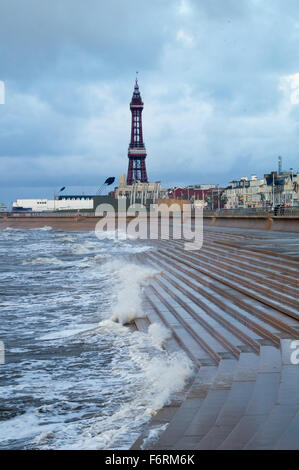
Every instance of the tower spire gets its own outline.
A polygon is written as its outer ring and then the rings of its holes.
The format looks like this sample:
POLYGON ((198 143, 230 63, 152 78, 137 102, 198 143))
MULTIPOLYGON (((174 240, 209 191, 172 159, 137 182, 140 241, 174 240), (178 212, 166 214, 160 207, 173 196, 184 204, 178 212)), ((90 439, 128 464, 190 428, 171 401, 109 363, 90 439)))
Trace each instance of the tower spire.
POLYGON ((145 164, 146 152, 145 146, 143 141, 142 120, 142 116, 143 104, 139 89, 137 71, 136 74, 136 79, 132 99, 130 104, 130 108, 132 116, 131 127, 131 138, 129 146, 128 155, 129 161, 127 179, 127 184, 130 185, 137 180, 141 182, 148 182, 146 168, 145 164))

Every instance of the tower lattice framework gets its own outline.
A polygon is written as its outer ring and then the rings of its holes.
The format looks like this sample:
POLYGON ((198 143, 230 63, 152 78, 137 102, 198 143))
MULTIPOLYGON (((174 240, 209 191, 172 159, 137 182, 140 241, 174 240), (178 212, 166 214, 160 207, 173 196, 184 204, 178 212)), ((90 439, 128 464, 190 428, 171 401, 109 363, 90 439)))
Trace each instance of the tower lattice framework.
POLYGON ((140 93, 137 78, 136 79, 134 90, 130 106, 132 116, 131 127, 131 138, 128 151, 128 156, 129 160, 127 178, 127 185, 132 185, 136 181, 148 183, 145 160, 147 155, 143 140, 142 121, 142 116, 143 104, 140 93))

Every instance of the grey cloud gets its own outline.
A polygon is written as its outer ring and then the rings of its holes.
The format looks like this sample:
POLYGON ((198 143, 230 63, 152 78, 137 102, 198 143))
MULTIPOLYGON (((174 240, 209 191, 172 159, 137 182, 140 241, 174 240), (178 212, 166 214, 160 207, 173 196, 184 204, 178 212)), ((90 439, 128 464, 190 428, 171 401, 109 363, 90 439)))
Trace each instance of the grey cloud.
POLYGON ((283 0, 184 0, 121 0, 76 2, 69 0, 26 0, 2 0, 0 7, 0 33, 1 79, 6 81, 7 96, 6 105, 0 107, 0 161, 2 165, 1 186, 54 186, 57 176, 67 185, 95 185, 111 173, 116 176, 127 169, 127 148, 129 139, 130 115, 129 106, 136 69, 140 71, 140 85, 144 103, 144 134, 148 152, 148 172, 151 179, 162 180, 163 185, 195 182, 226 182, 230 179, 250 173, 270 171, 276 163, 277 155, 282 154, 286 166, 296 166, 299 141, 297 104, 290 105, 290 97, 280 89, 281 77, 298 73, 299 51, 298 5, 297 0, 289 0, 287 9, 283 0))
POLYGON ((114 73, 127 64, 147 67, 149 56, 151 63, 155 55, 159 53, 159 43, 163 36, 163 18, 165 18, 165 2, 156 0, 140 2, 136 0, 112 0, 107 1, 91 0, 75 3, 71 0, 54 1, 50 0, 28 0, 24 3, 17 0, 3 0, 0 5, 0 38, 2 62, 5 66, 5 79, 15 79, 26 80, 29 76, 34 82, 42 75, 44 79, 52 71, 68 75, 71 69, 76 76, 85 75, 86 65, 89 73, 114 73))

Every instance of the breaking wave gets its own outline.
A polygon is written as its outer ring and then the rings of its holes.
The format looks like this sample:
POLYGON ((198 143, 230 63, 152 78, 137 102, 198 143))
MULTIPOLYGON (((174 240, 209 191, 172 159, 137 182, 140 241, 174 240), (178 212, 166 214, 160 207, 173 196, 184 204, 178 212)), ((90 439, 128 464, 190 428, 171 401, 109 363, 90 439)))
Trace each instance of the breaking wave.
POLYGON ((141 318, 145 316, 145 313, 142 308, 142 299, 141 297, 142 287, 145 286, 147 281, 157 273, 157 271, 151 268, 142 266, 134 263, 129 263, 121 261, 112 261, 106 265, 106 269, 110 271, 112 275, 116 277, 116 284, 117 298, 115 306, 113 308, 112 320, 123 324, 128 323, 137 318, 141 318))

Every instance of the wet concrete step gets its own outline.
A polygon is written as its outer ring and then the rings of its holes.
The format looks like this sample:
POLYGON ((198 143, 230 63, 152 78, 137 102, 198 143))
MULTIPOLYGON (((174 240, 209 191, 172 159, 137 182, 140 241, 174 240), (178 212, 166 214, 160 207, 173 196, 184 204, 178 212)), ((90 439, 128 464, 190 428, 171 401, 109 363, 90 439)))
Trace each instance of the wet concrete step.
POLYGON ((185 401, 176 411, 167 428, 161 436, 156 444, 151 448, 155 450, 166 449, 179 449, 178 442, 184 434, 186 429, 193 418, 195 412, 198 412, 213 382, 218 369, 216 366, 209 366, 205 367, 201 367, 196 376, 189 391, 185 401))
MULTIPOLYGON (((167 309, 160 299, 154 296, 150 287, 145 292, 145 296, 164 324, 170 331, 180 346, 188 355, 194 363, 196 367, 199 367, 203 364, 211 363, 211 355, 203 348, 202 348, 198 342, 179 320, 167 309)), ((212 360, 213 364, 214 360, 212 360)))
MULTIPOLYGON (((151 324, 159 324, 167 328, 167 324, 165 324, 152 306, 149 301, 147 301, 145 297, 143 300, 142 308, 143 306, 143 311, 147 312, 147 317, 151 324)), ((166 347, 167 351, 172 352, 179 351, 181 350, 181 346, 173 335, 171 335, 166 341, 166 347)))
POLYGON ((285 255, 277 252, 260 248, 249 243, 248 245, 239 243, 234 241, 229 242, 218 239, 216 242, 220 245, 224 247, 228 246, 253 255, 259 256, 263 259, 268 260, 272 260, 276 259, 277 264, 281 265, 281 266, 285 265, 289 271, 298 270, 298 261, 292 256, 285 255))
MULTIPOLYGON (((254 266, 255 269, 260 270, 266 274, 272 271, 274 276, 278 275, 277 279, 284 278, 288 281, 292 281, 294 274, 294 268, 289 269, 284 259, 280 264, 276 257, 265 258, 260 254, 256 254, 253 252, 247 253, 240 249, 227 246, 222 246, 214 241, 208 241, 205 237, 202 250, 212 250, 222 256, 230 259, 236 261, 236 264, 241 263, 245 266, 254 266)), ((179 240, 171 241, 183 248, 183 242, 179 240)))
POLYGON ((244 450, 269 450, 275 448, 275 446, 282 438, 292 420, 295 415, 297 408, 292 405, 283 405, 275 404, 271 412, 266 421, 262 423, 258 430, 249 442, 245 445, 244 450))
POLYGON ((276 451, 277 450, 299 450, 299 406, 296 412, 282 436, 279 440, 275 446, 276 451))
POLYGON ((211 244, 211 250, 227 259, 234 261, 236 265, 240 264, 243 268, 250 269, 270 277, 282 283, 298 288, 298 280, 294 277, 295 271, 291 271, 284 267, 275 265, 277 264, 275 259, 271 262, 266 262, 257 257, 257 258, 250 256, 241 255, 237 250, 231 252, 229 251, 224 251, 216 246, 211 244))
POLYGON ((212 299, 208 296, 205 290, 205 297, 199 293, 199 289, 196 291, 191 287, 185 283, 180 281, 180 279, 174 280, 175 276, 170 276, 164 273, 161 276, 178 292, 181 297, 182 294, 184 299, 194 308, 199 307, 201 312, 203 311, 218 323, 213 323, 217 329, 221 324, 223 328, 222 331, 229 337, 232 344, 237 347, 241 344, 242 345, 246 344, 253 348, 254 350, 259 351, 260 345, 256 338, 262 338, 255 333, 254 333, 237 320, 236 318, 229 315, 215 303, 215 293, 212 299))
POLYGON ((242 354, 239 359, 237 368, 232 385, 226 400, 217 418, 215 423, 209 432, 205 435, 196 448, 206 450, 219 448, 234 428, 240 421, 244 414, 254 390, 259 358, 256 354, 249 353, 247 354, 242 354))
POLYGON ((237 365, 237 361, 235 360, 223 359, 219 365, 213 384, 206 397, 201 407, 194 416, 184 435, 177 444, 179 446, 183 446, 188 440, 193 443, 196 441, 195 449, 201 440, 209 431, 215 423, 218 416, 228 397, 237 365))
MULTIPOLYGON (((276 263, 281 266, 291 270, 295 267, 298 261, 293 255, 289 256, 282 252, 284 238, 275 244, 274 240, 271 236, 269 239, 258 236, 256 232, 252 237, 242 238, 238 237, 237 233, 232 234, 230 238, 225 236, 223 231, 217 233, 204 229, 203 238, 204 245, 207 243, 213 243, 224 249, 230 249, 237 250, 241 253, 248 254, 253 257, 258 257, 262 260, 271 260, 276 259, 276 263)), ((297 234, 294 240, 298 240, 297 234)))
POLYGON ((271 411, 267 419, 259 428, 252 438, 244 448, 262 450, 273 449, 281 441, 283 441, 285 433, 289 432, 290 427, 299 407, 299 366, 291 363, 290 344, 292 340, 281 340, 281 359, 282 363, 279 388, 276 402, 271 411))
MULTIPOLYGON (((172 284, 163 279, 164 280, 157 280, 157 282, 168 294, 171 298, 175 300, 178 305, 180 305, 184 312, 188 312, 194 320, 198 322, 206 332, 216 340, 216 341, 209 343, 211 347, 216 348, 216 352, 224 352, 229 351, 237 357, 239 356, 240 352, 237 347, 240 343, 240 340, 236 337, 228 330, 218 323, 212 318, 200 307, 196 303, 190 302, 189 298, 183 294, 178 295, 174 292, 172 284)), ((205 341, 211 340, 206 336, 205 341)), ((205 337, 206 333, 204 333, 205 337)))
POLYGON ((146 333, 147 333, 149 325, 150 325, 150 320, 149 322, 148 318, 138 318, 134 320, 134 321, 138 330, 143 332, 146 333))
POLYGON ((224 450, 242 450, 244 447, 257 431, 262 423, 266 420, 272 410, 277 398, 279 388, 281 363, 280 353, 279 349, 268 346, 262 346, 260 356, 260 360, 258 372, 253 392, 245 413, 237 425, 228 436, 224 442, 220 445, 219 449, 224 450))
MULTIPOLYGON (((156 262, 156 265, 163 266, 163 271, 174 274, 174 272, 169 270, 170 263, 176 271, 175 275, 189 286, 190 279, 197 281, 195 289, 197 289, 201 286, 205 286, 205 291, 209 291, 213 297, 213 302, 218 302, 222 301, 226 302, 229 312, 231 305, 236 305, 241 312, 244 310, 257 318, 259 322, 265 322, 271 327, 267 326, 267 330, 273 330, 273 326, 279 332, 283 331, 292 336, 297 337, 298 321, 291 317, 287 316, 271 307, 264 304, 253 298, 248 296, 233 288, 222 284, 221 282, 185 265, 179 261, 175 262, 163 254, 154 253, 147 254, 147 258, 156 262)), ((220 307, 226 310, 225 306, 220 307)), ((254 324, 252 328, 254 331, 254 324)))
MULTIPOLYGON (((272 265, 272 269, 265 273, 259 273, 254 265, 249 263, 245 266, 239 261, 225 257, 223 253, 217 252, 212 246, 211 249, 204 248, 198 252, 193 252, 191 257, 187 257, 187 259, 205 260, 209 263, 213 259, 218 267, 222 268, 236 274, 259 283, 266 284, 277 290, 279 292, 283 292, 286 296, 297 299, 299 292, 298 285, 299 287, 299 282, 294 279, 295 285, 294 287, 288 284, 289 279, 280 277, 275 281, 272 265)), ((179 246, 176 243, 171 242, 169 243, 174 249, 179 246)))
MULTIPOLYGON (((297 334, 296 330, 293 331, 291 326, 287 325, 280 320, 286 317, 272 310, 260 304, 256 304, 251 300, 247 305, 245 296, 229 288, 224 288, 216 281, 210 279, 206 280, 204 276, 199 276, 191 270, 169 261, 165 256, 152 255, 148 255, 149 259, 154 261, 156 266, 160 266, 173 278, 180 281, 185 287, 191 289, 205 298, 207 302, 215 304, 220 308, 246 327, 252 331, 279 344, 280 344, 280 336, 275 333, 285 331, 297 334), (270 322, 276 327, 269 326, 270 322), (271 315, 267 314, 267 311, 271 313, 271 315), (269 321, 265 324, 265 320, 269 321), (254 314, 254 319, 251 318, 254 314)), ((287 323, 298 324, 295 320, 291 319, 287 323)), ((253 335, 250 332, 249 336, 253 335)))
POLYGON ((187 261, 185 257, 181 255, 173 254, 168 249, 168 253, 164 250, 159 252, 175 262, 179 262, 184 265, 192 269, 196 272, 201 272, 206 275, 215 279, 222 283, 263 303, 270 306, 275 309, 292 317, 299 321, 298 309, 297 309, 289 305, 290 301, 284 297, 281 293, 279 297, 270 290, 248 281, 231 275, 227 272, 224 272, 220 270, 213 265, 207 265, 207 263, 203 263, 197 264, 193 262, 187 261))
POLYGON ((210 276, 216 277, 226 284, 232 285, 237 290, 244 292, 248 295, 258 299, 264 303, 268 304, 284 313, 290 314, 299 320, 298 309, 299 305, 297 299, 283 293, 274 291, 268 287, 266 278, 263 284, 252 280, 249 273, 247 275, 245 279, 242 275, 237 276, 233 274, 229 267, 221 266, 220 262, 212 264, 202 256, 201 257, 200 261, 196 262, 195 259, 188 255, 168 248, 167 253, 164 249, 160 251, 165 254, 171 259, 178 260, 192 268, 203 272, 210 276))
POLYGON ((215 398, 213 403, 208 397, 211 396, 211 391, 210 386, 215 391, 214 396, 218 398, 218 405, 220 409, 223 402, 219 399, 225 400, 228 390, 231 385, 237 360, 221 360, 216 372, 214 369, 214 378, 209 385, 209 390, 200 404, 202 406, 193 409, 193 415, 191 412, 184 422, 184 426, 181 432, 173 432, 180 424, 181 413, 182 415, 184 410, 179 414, 177 413, 169 426, 169 429, 162 435, 155 448, 160 449, 179 449, 187 445, 187 441, 189 442, 189 446, 198 442, 199 438, 198 432, 192 435, 187 431, 194 420, 194 417, 201 413, 202 415, 210 418, 214 416, 216 420, 216 414, 218 410, 215 409, 215 398), (207 399, 210 404, 211 405, 207 406, 207 399))
MULTIPOLYGON (((211 359, 215 360, 216 362, 220 362, 221 357, 218 354, 224 350, 222 345, 217 341, 215 339, 188 311, 188 310, 179 304, 166 292, 161 288, 157 282, 152 282, 150 288, 152 292, 161 302, 167 310, 168 314, 170 313, 176 320, 193 338, 201 347, 203 349, 207 352, 211 359)), ((164 315, 165 310, 160 312, 164 315)))

